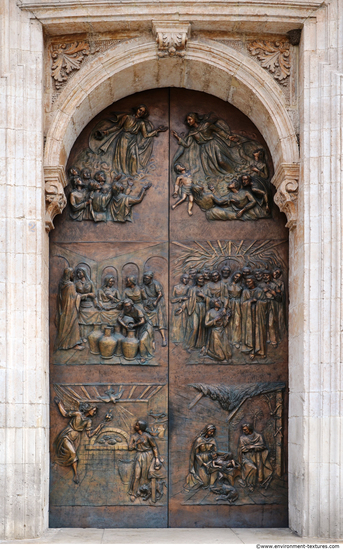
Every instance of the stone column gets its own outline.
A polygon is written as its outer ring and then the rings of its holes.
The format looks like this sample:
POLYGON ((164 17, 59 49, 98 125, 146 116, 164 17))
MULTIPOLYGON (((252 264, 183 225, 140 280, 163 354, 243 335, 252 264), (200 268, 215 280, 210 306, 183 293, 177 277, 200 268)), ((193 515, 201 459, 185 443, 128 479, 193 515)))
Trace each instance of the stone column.
POLYGON ((291 284, 290 293, 292 297, 290 313, 292 332, 290 336, 290 423, 289 427, 290 489, 290 527, 301 535, 337 538, 343 536, 343 469, 342 368, 341 364, 342 350, 342 179, 342 100, 343 26, 340 0, 332 0, 305 21, 300 47, 300 109, 301 131, 300 137, 302 165, 299 185, 298 218, 297 229, 291 233, 291 284))
POLYGON ((0 538, 31 538, 39 536, 47 526, 48 494, 48 268, 48 239, 44 225, 45 206, 42 167, 43 145, 42 117, 43 113, 42 87, 43 63, 43 39, 41 24, 27 12, 21 12, 15 0, 2 0, 0 15, 1 48, 0 87, 0 183, 1 187, 0 218, 0 478, 0 538))

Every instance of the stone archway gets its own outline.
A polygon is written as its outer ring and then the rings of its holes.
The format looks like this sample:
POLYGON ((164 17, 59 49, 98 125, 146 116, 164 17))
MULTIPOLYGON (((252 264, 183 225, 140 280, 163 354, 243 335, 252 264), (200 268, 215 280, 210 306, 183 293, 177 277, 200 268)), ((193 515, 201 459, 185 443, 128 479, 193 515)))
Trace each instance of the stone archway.
POLYGON ((46 229, 53 229, 53 218, 64 209, 66 202, 64 191, 66 185, 65 166, 72 147, 77 137, 92 118, 115 101, 136 92, 156 88, 173 87, 206 92, 231 103, 250 118, 263 135, 270 150, 275 168, 273 182, 277 190, 274 200, 287 216, 287 226, 291 229, 295 227, 297 218, 298 148, 294 130, 277 85, 259 66, 224 45, 209 41, 207 48, 203 42, 192 41, 188 46, 186 55, 182 58, 168 57, 159 60, 156 54, 156 46, 152 41, 141 38, 119 46, 88 64, 87 69, 80 71, 65 88, 55 106, 47 136, 44 162, 47 208, 46 229))

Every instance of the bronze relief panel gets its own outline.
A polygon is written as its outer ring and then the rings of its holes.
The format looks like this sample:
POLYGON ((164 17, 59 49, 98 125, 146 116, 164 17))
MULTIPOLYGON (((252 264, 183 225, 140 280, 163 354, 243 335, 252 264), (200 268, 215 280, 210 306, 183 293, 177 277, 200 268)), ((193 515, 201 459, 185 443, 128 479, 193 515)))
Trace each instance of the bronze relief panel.
POLYGON ((159 349, 167 346, 167 331, 166 296, 168 276, 168 243, 141 243, 138 249, 130 243, 118 243, 111 247, 112 253, 106 245, 106 258, 100 259, 100 245, 95 256, 91 249, 82 251, 82 243, 78 248, 78 252, 73 251, 66 245, 52 245, 51 250, 51 269, 56 273, 55 286, 52 290, 51 299, 56 301, 55 325, 51 332, 51 340, 54 344, 52 354, 53 364, 69 365, 88 364, 112 364, 123 365, 134 364, 154 366, 161 364, 167 365, 167 351, 159 349))
POLYGON ((116 102, 88 124, 74 145, 67 164, 68 204, 51 235, 50 261, 51 478, 50 514, 52 527, 287 526, 287 370, 288 236, 284 219, 273 202, 271 155, 263 138, 252 122, 229 104, 200 92, 161 89, 143 92, 116 102))
POLYGON ((287 241, 259 240, 226 241, 217 239, 217 241, 173 241, 171 249, 171 262, 174 267, 171 282, 170 300, 171 304, 171 342, 176 346, 179 354, 181 349, 188 353, 182 355, 188 364, 223 362, 228 364, 257 363, 272 363, 283 355, 287 346, 287 288, 286 281, 287 241))
POLYGON ((109 506, 128 505, 161 506, 166 503, 167 461, 167 431, 168 427, 166 385, 156 383, 136 383, 102 382, 96 384, 88 383, 54 384, 53 389, 55 407, 59 414, 55 421, 52 431, 53 459, 51 471, 51 489, 50 500, 51 506, 109 506))

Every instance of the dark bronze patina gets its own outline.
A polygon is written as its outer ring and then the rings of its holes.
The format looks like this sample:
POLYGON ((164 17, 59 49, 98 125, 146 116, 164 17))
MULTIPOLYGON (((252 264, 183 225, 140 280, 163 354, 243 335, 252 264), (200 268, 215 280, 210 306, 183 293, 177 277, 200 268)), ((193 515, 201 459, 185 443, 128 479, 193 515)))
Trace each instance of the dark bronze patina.
POLYGON ((50 527, 287 527, 287 236, 284 217, 273 203, 273 167, 267 145, 253 123, 230 104, 203 93, 174 89, 151 90, 120 100, 95 117, 76 140, 67 164, 68 204, 50 237, 50 367, 51 389, 51 466, 50 527))

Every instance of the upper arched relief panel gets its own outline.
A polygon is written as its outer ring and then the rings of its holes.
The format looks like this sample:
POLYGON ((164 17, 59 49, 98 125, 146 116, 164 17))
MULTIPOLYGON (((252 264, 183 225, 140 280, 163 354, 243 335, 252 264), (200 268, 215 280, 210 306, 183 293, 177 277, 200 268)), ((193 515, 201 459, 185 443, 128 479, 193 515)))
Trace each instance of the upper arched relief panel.
POLYGON ((249 233, 250 229, 241 226, 257 223, 271 223, 281 215, 273 201, 275 189, 271 182, 274 172, 271 155, 263 137, 251 121, 233 106, 214 97, 197 92, 164 89, 147 91, 115 103, 103 111, 90 122, 75 142, 66 167, 67 183, 65 190, 67 205, 57 224, 52 239, 64 238, 70 232, 81 240, 104 236, 104 240, 150 239, 152 235, 159 240, 167 240, 165 218, 170 203, 169 216, 180 226, 184 226, 190 237, 196 238, 200 223, 214 231, 222 231, 224 227, 249 233), (160 215, 162 203, 164 215, 160 215))
MULTIPOLYGON (((266 42, 246 41, 244 56, 233 47, 226 47, 206 37, 191 36, 188 25, 179 34, 154 26, 155 41, 145 35, 119 44, 121 40, 112 38, 102 44, 88 41, 86 35, 71 42, 50 43, 50 79, 46 89, 50 95, 46 102, 48 112, 46 119, 48 126, 45 155, 46 200, 47 204, 46 227, 48 231, 53 228, 54 216, 61 212, 66 204, 64 189, 67 182, 63 173, 67 157, 78 134, 91 118, 98 115, 99 111, 108 104, 111 97, 119 99, 132 91, 171 86, 206 91, 235 105, 250 118, 264 135, 276 168, 283 165, 273 183, 278 191, 277 204, 288 216, 288 227, 295 227, 298 177, 298 151, 295 132, 297 125, 290 122, 296 110, 294 103, 285 100, 282 81, 287 80, 292 73, 292 62, 287 60, 291 49, 285 46, 282 52, 270 51, 266 59, 262 51, 266 42), (126 62, 129 54, 138 64, 126 62), (63 94, 56 100, 57 92, 63 94), (56 101, 52 104, 54 93, 56 101)), ((120 112, 115 112, 116 122, 110 119, 99 121, 100 125, 88 140, 88 148, 95 154, 107 147, 109 152, 117 148, 115 134, 108 137, 101 132, 119 133, 122 119, 120 112)), ((207 131, 217 134, 220 125, 226 125, 225 144, 221 142, 221 154, 227 157, 225 149, 238 148, 230 132, 230 121, 215 113, 216 120, 210 129, 213 114, 207 108, 200 113, 196 106, 192 106, 190 111, 200 114, 200 134, 207 124, 207 131)), ((242 136, 238 132, 242 153, 251 157, 253 150, 246 151, 247 145, 242 143, 242 136)), ((184 136, 195 142, 187 127, 182 129, 184 136)), ((146 153, 140 153, 141 158, 148 157, 152 147, 146 143, 146 153)), ((267 159, 263 150, 258 160, 265 163, 267 159)), ((150 121, 146 120, 144 132, 148 134, 150 121)), ((126 116, 131 113, 134 106, 127 106, 126 116)), ((148 136, 148 140, 157 143, 156 136, 148 136)), ((138 138, 146 139, 139 128, 138 138)), ((152 133, 159 127, 152 122, 152 133)), ((182 114, 183 119, 187 113, 186 109, 182 114)), ((186 148, 180 141, 179 146, 186 148)))

